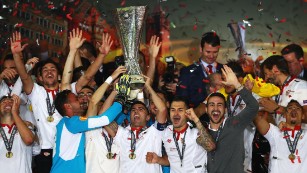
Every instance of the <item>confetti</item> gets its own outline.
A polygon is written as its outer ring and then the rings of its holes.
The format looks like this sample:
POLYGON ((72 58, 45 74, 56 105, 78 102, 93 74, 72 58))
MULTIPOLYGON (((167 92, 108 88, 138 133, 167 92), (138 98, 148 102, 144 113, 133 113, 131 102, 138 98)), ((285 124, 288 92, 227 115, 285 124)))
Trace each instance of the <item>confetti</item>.
POLYGON ((272 46, 275 47, 275 41, 272 41, 272 46))
POLYGON ((39 41, 37 37, 36 42, 39 47, 39 41))
POLYGON ((176 25, 172 22, 170 23, 171 27, 176 28, 176 25))
POLYGON ((269 35, 272 39, 273 35, 272 32, 271 34, 270 32, 269 35))
POLYGON ((244 30, 247 29, 242 25, 239 26, 244 30))
POLYGON ((124 6, 126 4, 126 0, 122 0, 120 4, 122 6, 124 6))
POLYGON ((196 31, 197 29, 197 24, 195 23, 193 27, 193 31, 196 31))
POLYGON ((286 18, 284 18, 280 20, 279 23, 285 23, 286 22, 286 18))
POLYGON ((18 23, 14 25, 14 28, 21 27, 24 25, 22 23, 18 23))
POLYGON ((67 14, 66 17, 67 19, 72 20, 71 14, 67 14))
POLYGON ((271 26, 267 24, 266 27, 270 30, 272 30, 272 27, 271 26))

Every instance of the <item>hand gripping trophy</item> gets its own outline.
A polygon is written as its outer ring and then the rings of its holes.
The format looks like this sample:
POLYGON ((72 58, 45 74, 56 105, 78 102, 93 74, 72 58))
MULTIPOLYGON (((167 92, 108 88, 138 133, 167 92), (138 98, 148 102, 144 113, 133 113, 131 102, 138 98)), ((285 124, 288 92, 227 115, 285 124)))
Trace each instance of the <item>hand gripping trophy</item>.
POLYGON ((146 6, 130 6, 132 7, 119 8, 115 9, 114 14, 115 24, 117 31, 118 35, 120 39, 123 51, 125 62, 125 66, 127 69, 127 74, 130 75, 131 82, 130 83, 131 92, 130 93, 129 100, 135 99, 139 90, 143 88, 145 82, 143 77, 141 75, 141 69, 139 65, 139 60, 138 53, 142 28, 143 23, 146 12, 146 6))

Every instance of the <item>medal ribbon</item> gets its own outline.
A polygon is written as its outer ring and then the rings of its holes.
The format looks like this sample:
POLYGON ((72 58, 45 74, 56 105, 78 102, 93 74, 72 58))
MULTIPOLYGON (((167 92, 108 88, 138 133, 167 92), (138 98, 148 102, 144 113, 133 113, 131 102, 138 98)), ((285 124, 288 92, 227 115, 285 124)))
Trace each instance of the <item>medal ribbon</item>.
POLYGON ((275 102, 278 104, 279 103, 280 95, 282 95, 284 88, 284 87, 288 86, 288 85, 291 81, 295 79, 295 77, 288 76, 281 87, 281 90, 279 95, 277 97, 276 95, 275 102))
POLYGON ((46 89, 47 96, 46 100, 47 106, 47 108, 49 116, 52 116, 53 115, 55 111, 55 106, 53 101, 52 106, 51 104, 48 92, 47 91, 46 89))
POLYGON ((113 138, 111 137, 110 136, 110 141, 107 136, 103 131, 102 133, 106 143, 106 148, 107 146, 108 153, 111 153, 111 147, 113 142, 113 138))
MULTIPOLYGON (((218 131, 217 132, 217 136, 215 138, 216 145, 218 141, 223 128, 225 120, 224 121, 219 127, 218 131)), ((212 160, 214 160, 215 152, 216 150, 212 151, 211 154, 212 160)))
POLYGON ((240 105, 242 101, 242 98, 239 96, 238 102, 237 100, 235 107, 234 105, 233 111, 231 111, 230 102, 230 97, 228 94, 227 103, 228 117, 230 117, 234 116, 234 114, 236 110, 240 105))
POLYGON ((183 157, 184 159, 185 146, 186 148, 185 138, 187 130, 185 131, 184 136, 182 139, 182 151, 180 151, 179 145, 176 137, 176 133, 174 132, 174 128, 173 130, 173 137, 176 147, 181 163, 181 167, 182 167, 183 157))
POLYGON ((284 137, 286 140, 288 147, 289 150, 291 154, 294 154, 297 146, 298 141, 302 132, 302 130, 299 130, 295 136, 295 138, 293 142, 293 144, 290 139, 290 134, 289 136, 288 131, 285 130, 284 133, 284 137))
POLYGON ((17 133, 17 128, 15 125, 13 129, 9 140, 8 139, 6 135, 2 126, 0 126, 0 132, 2 137, 5 144, 5 146, 8 152, 11 152, 13 144, 15 134, 17 133))

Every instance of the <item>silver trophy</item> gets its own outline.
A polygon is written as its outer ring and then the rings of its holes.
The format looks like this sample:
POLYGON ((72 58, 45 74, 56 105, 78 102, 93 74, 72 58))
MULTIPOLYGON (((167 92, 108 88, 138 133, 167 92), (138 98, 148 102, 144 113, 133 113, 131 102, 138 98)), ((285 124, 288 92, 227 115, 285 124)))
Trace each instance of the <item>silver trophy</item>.
POLYGON ((143 77, 141 76, 142 72, 139 63, 139 48, 142 29, 144 19, 146 12, 146 6, 130 6, 132 7, 117 8, 114 12, 114 20, 118 35, 120 39, 123 51, 125 62, 125 66, 127 69, 127 74, 129 74, 131 79, 130 85, 131 89, 130 99, 135 99, 137 92, 132 91, 137 91, 143 87, 145 82, 143 77))

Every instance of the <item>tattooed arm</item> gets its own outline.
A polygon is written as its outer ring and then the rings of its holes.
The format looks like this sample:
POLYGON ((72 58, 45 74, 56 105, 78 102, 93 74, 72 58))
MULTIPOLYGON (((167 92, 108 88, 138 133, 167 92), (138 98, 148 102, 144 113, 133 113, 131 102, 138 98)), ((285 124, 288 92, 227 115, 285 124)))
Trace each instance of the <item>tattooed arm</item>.
POLYGON ((105 129, 111 137, 115 137, 118 129, 118 125, 114 120, 113 122, 106 126, 104 126, 105 129))
POLYGON ((192 108, 190 110, 189 108, 186 112, 187 117, 195 123, 197 128, 199 132, 199 135, 196 140, 197 144, 203 147, 205 150, 210 151, 214 150, 216 147, 215 141, 214 141, 212 137, 209 133, 207 129, 202 125, 199 119, 192 108))

